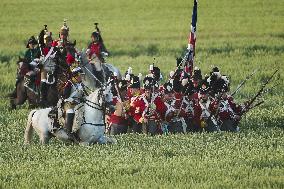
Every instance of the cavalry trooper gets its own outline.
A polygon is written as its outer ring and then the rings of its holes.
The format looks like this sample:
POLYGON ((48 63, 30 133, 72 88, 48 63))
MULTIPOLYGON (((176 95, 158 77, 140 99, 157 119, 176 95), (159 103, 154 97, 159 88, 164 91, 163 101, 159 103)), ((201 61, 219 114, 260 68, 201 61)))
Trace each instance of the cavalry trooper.
POLYGON ((63 25, 60 29, 59 34, 59 39, 54 41, 53 44, 53 46, 55 46, 59 48, 61 52, 62 52, 62 51, 65 47, 69 41, 69 26, 67 24, 67 20, 65 19, 64 18, 63 25))
POLYGON ((72 139, 74 139, 74 135, 72 132, 73 123, 75 115, 75 113, 74 109, 76 105, 80 103, 82 98, 85 96, 86 92, 82 83, 81 76, 82 71, 80 67, 77 67, 72 69, 72 74, 71 79, 67 81, 64 87, 63 95, 64 101, 64 109, 66 114, 65 117, 65 127, 68 134, 71 138, 72 139))
POLYGON ((93 54, 95 54, 103 64, 105 62, 104 57, 109 55, 109 53, 104 44, 99 31, 94 31, 91 35, 91 42, 88 46, 87 50, 89 57, 89 59, 91 59, 93 54))
POLYGON ((50 31, 49 33, 46 27, 44 31, 43 29, 43 44, 41 44, 41 50, 42 56, 41 60, 42 62, 41 73, 40 92, 40 105, 44 107, 46 105, 47 95, 47 71, 44 67, 45 64, 50 63, 49 61, 55 61, 54 59, 56 55, 57 52, 52 45, 53 40, 52 38, 52 34, 50 31))
POLYGON ((200 131, 204 130, 209 132, 218 131, 219 127, 216 118, 214 114, 215 113, 217 108, 216 104, 214 104, 213 100, 209 97, 209 93, 210 91, 209 84, 206 80, 202 80, 204 81, 201 81, 201 84, 198 95, 198 102, 194 104, 194 123, 198 129, 200 131))
POLYGON ((107 56, 108 56, 108 52, 105 47, 103 43, 100 39, 101 39, 99 32, 96 31, 91 34, 91 42, 88 46, 87 51, 86 49, 86 54, 88 57, 89 62, 90 62, 93 67, 93 70, 94 74, 98 79, 98 80, 102 82, 103 80, 103 72, 101 63, 103 63, 105 62, 104 57, 107 56))
POLYGON ((33 91, 34 91, 33 87, 35 83, 38 70, 37 66, 39 61, 40 55, 40 49, 39 49, 37 41, 34 36, 31 36, 28 41, 26 47, 29 49, 25 52, 25 56, 24 57, 27 62, 29 65, 29 72, 26 73, 25 78, 25 86, 29 88, 33 91))
POLYGON ((114 83, 115 86, 116 84, 114 93, 113 102, 115 107, 115 111, 111 114, 109 120, 110 124, 110 134, 115 135, 119 134, 123 134, 127 133, 128 127, 126 117, 125 104, 127 89, 127 81, 125 80, 120 80, 118 83, 118 87, 116 83, 114 83))
POLYGON ((159 87, 153 77, 146 76, 143 81, 144 85, 144 94, 140 95, 140 99, 133 103, 135 111, 134 118, 137 123, 142 124, 143 124, 143 132, 148 134, 155 135, 161 133, 161 129, 160 126, 161 122, 163 119, 167 108, 165 104, 162 100, 160 96, 156 92, 159 87))

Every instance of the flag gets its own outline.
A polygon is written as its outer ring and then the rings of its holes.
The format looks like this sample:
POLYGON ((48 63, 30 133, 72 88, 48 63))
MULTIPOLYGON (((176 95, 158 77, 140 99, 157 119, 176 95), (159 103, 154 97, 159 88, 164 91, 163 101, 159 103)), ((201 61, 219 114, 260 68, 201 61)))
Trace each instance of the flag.
POLYGON ((184 62, 184 71, 192 76, 193 66, 195 53, 196 35, 197 14, 197 0, 194 0, 194 4, 193 8, 191 25, 190 32, 188 36, 188 45, 185 56, 184 57, 182 62, 184 62))

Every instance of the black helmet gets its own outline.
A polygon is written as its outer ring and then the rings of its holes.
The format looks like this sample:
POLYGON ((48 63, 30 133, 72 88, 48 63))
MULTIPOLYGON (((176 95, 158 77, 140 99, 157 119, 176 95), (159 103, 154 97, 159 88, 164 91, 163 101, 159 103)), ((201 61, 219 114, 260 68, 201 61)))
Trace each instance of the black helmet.
POLYGON ((146 76, 143 81, 144 86, 143 84, 144 88, 145 89, 151 89, 155 84, 155 82, 153 78, 148 76, 146 76))
POLYGON ((168 82, 164 84, 164 90, 165 94, 172 93, 173 91, 173 87, 172 83, 168 82))
POLYGON ((33 44, 34 45, 38 44, 37 41, 34 36, 31 36, 28 41, 26 47, 27 48, 29 48, 29 44, 33 44))
POLYGON ((140 81, 138 76, 133 76, 131 79, 131 83, 129 87, 130 88, 140 88, 140 81))
POLYGON ((92 37, 93 37, 99 41, 100 37, 100 36, 99 32, 96 31, 92 33, 91 36, 92 37))
POLYGON ((127 86, 128 82, 125 80, 121 80, 118 82, 118 86, 120 91, 124 91, 127 90, 127 86))

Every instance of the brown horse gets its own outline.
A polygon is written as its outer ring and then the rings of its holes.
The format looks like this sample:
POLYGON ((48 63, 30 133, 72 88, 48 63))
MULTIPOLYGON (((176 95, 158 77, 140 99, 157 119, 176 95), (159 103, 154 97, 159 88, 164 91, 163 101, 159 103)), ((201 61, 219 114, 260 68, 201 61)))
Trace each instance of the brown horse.
MULTIPOLYGON (((9 95, 10 99, 10 105, 11 109, 16 109, 16 107, 25 103, 25 101, 28 101, 29 106, 33 108, 34 107, 38 107, 40 98, 39 93, 39 87, 35 86, 34 85, 34 90, 25 86, 25 79, 24 81, 25 76, 31 69, 31 68, 28 62, 23 58, 18 57, 20 58, 17 62, 18 67, 17 70, 17 78, 16 87, 14 91, 14 92, 9 95)), ((57 82, 54 83, 47 86, 47 106, 54 106, 56 105, 58 101, 58 97, 57 82)), ((56 79, 60 69, 57 69, 54 73, 54 75, 55 79, 56 79)))

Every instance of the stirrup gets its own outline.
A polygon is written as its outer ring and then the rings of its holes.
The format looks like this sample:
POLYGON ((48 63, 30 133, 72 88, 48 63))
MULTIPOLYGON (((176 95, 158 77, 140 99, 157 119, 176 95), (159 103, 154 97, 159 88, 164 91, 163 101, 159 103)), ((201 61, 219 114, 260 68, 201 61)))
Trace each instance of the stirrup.
POLYGON ((76 143, 77 144, 81 143, 80 142, 76 136, 75 137, 76 134, 72 132, 70 133, 66 132, 70 141, 76 143))

